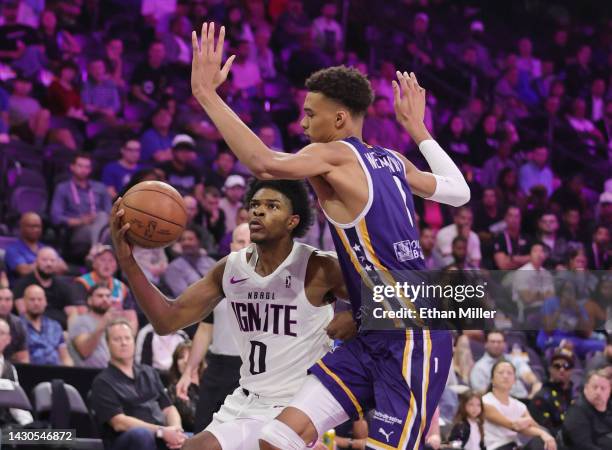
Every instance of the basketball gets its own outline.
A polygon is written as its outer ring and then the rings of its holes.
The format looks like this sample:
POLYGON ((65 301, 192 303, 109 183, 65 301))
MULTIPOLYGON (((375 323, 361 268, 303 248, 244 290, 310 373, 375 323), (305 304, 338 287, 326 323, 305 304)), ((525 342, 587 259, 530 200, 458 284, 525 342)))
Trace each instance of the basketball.
POLYGON ((122 200, 122 207, 125 211, 123 218, 124 223, 130 223, 130 227, 126 235, 127 239, 133 244, 145 248, 163 248, 175 242, 180 236, 186 226, 187 214, 182 197, 177 190, 168 184, 158 181, 146 181, 137 184, 127 191, 122 200))

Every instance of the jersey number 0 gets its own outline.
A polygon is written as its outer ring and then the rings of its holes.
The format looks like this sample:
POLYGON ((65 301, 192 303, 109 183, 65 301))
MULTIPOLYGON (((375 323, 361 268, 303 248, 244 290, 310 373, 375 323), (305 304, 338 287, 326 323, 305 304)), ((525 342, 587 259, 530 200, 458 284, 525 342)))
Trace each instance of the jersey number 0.
POLYGON ((266 371, 265 361, 267 346, 261 342, 257 341, 250 341, 251 345, 251 349, 249 357, 250 366, 249 370, 252 375, 260 374, 266 371))

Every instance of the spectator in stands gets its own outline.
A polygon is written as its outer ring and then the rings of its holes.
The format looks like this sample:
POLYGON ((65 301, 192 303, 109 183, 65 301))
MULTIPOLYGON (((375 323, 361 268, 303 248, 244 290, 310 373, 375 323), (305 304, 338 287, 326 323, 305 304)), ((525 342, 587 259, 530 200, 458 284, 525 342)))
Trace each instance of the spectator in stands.
POLYGON ((573 100, 571 112, 566 116, 569 124, 580 144, 585 146, 591 155, 595 154, 597 151, 597 147, 603 145, 603 136, 601 132, 587 116, 587 106, 586 101, 582 98, 578 97, 573 100))
MULTIPOLYGON (((9 324, 4 318, 0 317, 0 379, 8 380, 18 385, 18 379, 17 372, 11 362, 3 356, 11 341, 11 333, 9 324)), ((0 408, 0 427, 5 427, 10 424, 17 424, 23 426, 34 421, 31 412, 14 408, 6 409, 0 408)), ((0 289, 0 296, 2 295, 0 289)))
POLYGON ((516 206, 510 205, 506 210, 504 217, 506 228, 503 232, 497 235, 494 245, 494 261, 498 269, 503 270, 512 270, 517 269, 530 261, 528 241, 527 237, 521 233, 521 210, 516 206))
POLYGON ((481 259, 480 241, 477 235, 472 231, 473 217, 472 210, 468 207, 464 206, 454 210, 453 223, 439 230, 436 237, 436 249, 439 253, 447 265, 452 263, 452 241, 457 236, 463 236, 467 241, 467 261, 470 266, 475 267, 479 267, 481 259))
POLYGON ((500 172, 507 167, 518 171, 518 167, 512 155, 513 149, 513 141, 511 137, 508 133, 503 133, 499 143, 495 155, 485 161, 481 174, 481 182, 484 187, 491 187, 495 188, 500 172))
POLYGON ((557 295, 546 300, 542 306, 543 328, 538 332, 537 343, 539 348, 544 351, 551 347, 557 347, 564 341, 571 342, 577 355, 581 358, 592 352, 603 351, 605 342, 591 336, 592 332, 589 328, 589 318, 584 306, 580 305, 576 297, 576 286, 569 280, 558 280, 557 295))
POLYGON ((253 34, 250 23, 247 21, 242 7, 236 3, 228 7, 227 16, 227 35, 230 42, 233 45, 241 41, 245 41, 252 45, 254 40, 253 34))
POLYGON ((176 348, 172 356, 172 364, 169 371, 168 378, 167 392, 173 405, 176 407, 181 417, 183 426, 188 433, 194 431, 196 409, 199 399, 199 371, 191 371, 190 377, 190 383, 187 389, 187 401, 177 396, 177 384, 181 378, 186 372, 187 362, 189 358, 192 347, 191 341, 179 344, 176 348))
POLYGON ((545 382, 542 388, 534 397, 528 405, 530 413, 536 422, 545 428, 551 435, 556 436, 560 430, 566 415, 568 409, 574 397, 573 388, 573 384, 571 378, 574 367, 575 359, 573 352, 568 349, 560 347, 556 349, 551 359, 549 369, 549 380, 545 382))
POLYGON ((587 365, 587 370, 597 370, 612 366, 612 334, 608 334, 608 336, 606 339, 606 345, 602 351, 595 354, 589 361, 587 365))
POLYGON ((189 135, 183 134, 179 134, 172 139, 171 148, 172 159, 171 160, 159 165, 166 175, 167 182, 177 189, 181 195, 193 194, 198 199, 202 199, 204 187, 201 172, 194 167, 193 163, 197 157, 195 151, 195 142, 189 135))
POLYGON ((511 393, 512 388, 516 381, 516 370, 513 364, 506 360, 502 359, 494 364, 491 370, 491 386, 482 399, 484 406, 484 439, 486 448, 495 449, 511 449, 518 445, 519 434, 526 436, 540 438, 543 443, 529 442, 525 449, 538 448, 543 448, 547 450, 556 450, 557 446, 554 438, 547 432, 540 428, 530 415, 525 404, 513 397, 511 393))
POLYGON ((488 386, 491 381, 492 369, 497 361, 501 358, 511 361, 518 374, 512 385, 511 393, 515 398, 523 399, 532 396, 541 389, 542 384, 531 369, 527 361, 520 355, 510 354, 506 353, 506 344, 504 334, 498 331, 490 331, 487 335, 485 346, 485 355, 475 363, 470 375, 470 386, 475 390, 482 393, 486 392, 488 386), (527 391, 527 386, 531 386, 531 391, 527 391))
POLYGON ((591 371, 587 375, 583 391, 574 404, 569 407, 563 425, 563 438, 570 450, 598 450, 612 448, 612 409, 609 402, 611 390, 611 382, 604 371, 591 371))
POLYGON ((75 59, 81 52, 81 47, 78 40, 65 27, 60 29, 58 26, 58 19, 56 13, 51 9, 45 9, 40 16, 40 27, 38 31, 38 37, 44 48, 44 56, 50 60, 51 66, 54 67, 59 64, 64 60, 75 59))
POLYGON ((612 262, 612 252, 610 234, 610 228, 600 224, 596 226, 592 235, 592 240, 591 245, 586 247, 586 253, 588 260, 588 268, 592 270, 601 270, 610 269, 612 262))
POLYGON ((522 165, 519 172, 519 184, 524 194, 529 194, 531 188, 539 183, 546 188, 548 196, 552 195, 553 185, 553 173, 548 164, 549 151, 545 145, 536 145, 529 155, 529 161, 522 165))
POLYGON ((440 135, 439 139, 440 145, 448 151, 453 156, 453 160, 462 163, 466 163, 470 161, 470 148, 464 123, 462 117, 458 115, 453 115, 450 119, 447 127, 440 135))
POLYGON ((92 160, 90 154, 76 153, 70 165, 71 179, 60 183, 55 189, 51 205, 51 218, 54 224, 67 227, 73 255, 82 256, 91 246, 97 242, 101 231, 108 223, 108 217, 111 207, 111 200, 103 184, 90 178, 92 171, 92 160))
POLYGON ((364 122, 364 128, 363 132, 364 140, 371 145, 378 145, 391 148, 402 153, 406 153, 409 139, 403 131, 395 118, 392 106, 387 97, 381 96, 377 96, 374 100, 370 114, 368 114, 364 122))
POLYGON ((594 123, 596 123, 604 117, 605 109, 606 81, 602 78, 597 78, 592 81, 590 90, 590 94, 587 99, 587 104, 588 108, 587 117, 589 119, 594 123))
POLYGON ((202 278, 212 267, 215 263, 215 260, 208 256, 204 250, 200 247, 200 239, 198 235, 197 230, 192 227, 187 227, 183 232, 179 240, 182 250, 182 254, 170 263, 164 275, 164 283, 170 290, 173 296, 177 297, 190 285, 202 278))
POLYGON ((473 266, 467 261, 467 251, 468 241, 463 235, 459 235, 454 237, 452 241, 451 252, 452 260, 451 264, 446 266, 445 270, 461 271, 465 270, 476 269, 478 268, 473 266))
POLYGON ((39 43, 35 30, 30 26, 19 23, 18 11, 20 0, 9 0, 2 3, 2 26, 0 26, 0 61, 14 67, 24 67, 32 60, 27 58, 32 52, 32 46, 39 43))
POLYGON ((168 258, 163 248, 149 248, 135 247, 133 250, 136 259, 148 280, 149 280, 158 287, 160 284, 161 278, 165 272, 168 266, 168 258))
POLYGON ((180 415, 169 399, 158 374, 151 366, 134 364, 135 345, 133 332, 129 322, 124 319, 115 319, 106 326, 105 335, 111 359, 109 365, 93 380, 90 407, 94 410, 98 422, 103 428, 103 436, 105 447, 115 450, 137 449, 142 450, 156 450, 160 448, 180 448, 185 439, 182 428, 180 415))
POLYGON ((274 81, 277 75, 275 64, 275 57, 274 53, 270 48, 271 33, 269 27, 263 26, 258 28, 255 33, 254 40, 255 45, 253 50, 251 53, 251 58, 258 66, 260 75, 263 80, 267 80, 274 81))
POLYGON ((578 247, 583 245, 585 237, 583 235, 584 224, 582 222, 582 215, 580 209, 572 206, 567 206, 562 213, 562 222, 559 235, 565 239, 570 247, 578 247))
POLYGON ((225 182, 223 190, 224 196, 219 202, 220 209, 223 210, 225 218, 225 230, 231 232, 236 226, 236 219, 238 211, 243 206, 242 201, 245 193, 246 185, 243 177, 239 175, 230 175, 225 182))
POLYGON ((577 301, 580 305, 584 305, 593 295, 597 287, 597 277, 588 271, 587 264, 587 258, 583 248, 569 249, 567 256, 566 265, 567 270, 562 270, 557 272, 557 279, 571 282, 574 288, 577 301))
POLYGON ((337 5, 333 2, 326 2, 321 9, 321 15, 313 21, 312 27, 312 31, 315 43, 319 48, 331 56, 335 58, 337 52, 342 50, 343 34, 340 24, 336 21, 337 9, 337 5))
POLYGON ((59 322, 63 329, 66 329, 67 321, 75 315, 84 312, 85 308, 78 303, 74 296, 69 283, 56 275, 59 258, 56 251, 50 247, 43 247, 38 251, 35 264, 35 268, 32 273, 21 278, 15 285, 13 291, 16 299, 15 304, 16 309, 22 316, 25 311, 25 306, 23 296, 26 288, 31 285, 35 285, 39 286, 44 290, 47 301, 47 307, 45 311, 46 316, 59 322))
POLYGON ((81 102, 81 95, 78 89, 81 80, 78 66, 72 61, 64 61, 57 70, 57 75, 49 87, 47 93, 47 103, 52 114, 55 116, 65 117, 82 121, 87 120, 81 102))
POLYGON ((213 161, 212 169, 205 174, 206 184, 208 186, 213 186, 220 190, 224 188, 225 181, 233 171, 236 163, 235 157, 231 152, 224 150, 218 153, 214 162, 213 161))
POLYGON ((566 75, 566 80, 568 93, 573 96, 586 96, 588 93, 593 74, 591 65, 592 49, 588 44, 581 44, 575 54, 575 63, 567 66, 566 75))
POLYGON ((457 441, 461 441, 462 448, 465 450, 484 450, 484 433, 483 426, 484 420, 482 396, 470 390, 468 390, 460 396, 460 403, 455 417, 453 423, 453 427, 450 433, 449 442, 457 441))
POLYGON ((121 281, 113 276, 117 270, 117 262, 112 247, 107 245, 97 244, 91 248, 87 259, 92 263, 92 271, 75 279, 75 287, 77 298, 85 300, 90 289, 97 284, 102 284, 108 287, 111 291, 111 304, 113 309, 117 311, 121 311, 125 318, 130 321, 134 330, 138 329, 136 313, 132 306, 131 296, 128 287, 121 281))
POLYGON ((141 145, 141 160, 145 163, 155 162, 160 163, 172 160, 172 144, 175 134, 171 131, 172 119, 172 115, 168 108, 164 106, 159 106, 153 113, 151 120, 151 127, 144 131, 140 139, 141 145))
POLYGON ((126 84, 124 77, 124 68, 123 57, 122 57, 124 48, 122 40, 114 37, 109 37, 105 43, 105 56, 104 61, 107 68, 109 77, 119 88, 121 92, 124 92, 126 84))
POLYGON ((110 198, 115 198, 120 191, 127 185, 133 175, 143 167, 139 164, 141 153, 141 145, 139 141, 135 139, 130 139, 124 143, 121 149, 121 158, 117 161, 110 162, 104 167, 102 175, 102 180, 106 187, 110 198))
POLYGON ((22 321, 26 327, 27 335, 28 351, 30 355, 30 361, 32 364, 47 365, 59 365, 72 366, 73 362, 68 352, 61 325, 56 321, 44 315, 47 304, 45 292, 40 286, 32 285, 26 288, 24 293, 25 313, 22 317, 22 321))
POLYGON ((515 205, 521 209, 525 206, 526 200, 526 196, 522 193, 518 183, 518 175, 516 170, 511 167, 506 167, 500 171, 497 181, 497 193, 501 203, 505 205, 515 205))
POLYGON ((181 330, 162 336, 158 334, 154 331, 153 326, 149 323, 139 330, 136 340, 135 360, 137 364, 142 364, 151 366, 160 371, 165 373, 171 369, 173 354, 178 345, 185 343, 189 338, 185 331, 181 330))
POLYGON ((499 145, 498 122, 497 116, 490 114, 485 115, 481 122, 472 133, 470 137, 470 147, 472 151, 471 158, 471 162, 480 168, 486 159, 495 154, 499 145))
POLYGON ((602 330, 607 329, 609 334, 612 334, 612 327, 609 327, 608 321, 612 322, 612 276, 605 273, 599 277, 599 279, 597 286, 594 293, 584 305, 589 317, 589 329, 596 330, 602 330))
POLYGON ((482 193, 482 202, 475 215, 474 231, 478 233, 482 240, 483 234, 491 236, 491 227, 502 222, 504 212, 501 205, 499 203, 496 190, 491 187, 484 189, 482 193))
POLYGON ((526 320, 531 324, 540 327, 541 325, 539 314, 544 303, 547 299, 553 296, 555 292, 554 288, 553 277, 550 272, 543 268, 543 264, 546 259, 546 250, 544 246, 541 242, 533 242, 530 247, 529 262, 522 266, 515 272, 512 287, 512 293, 513 301, 517 304, 519 312, 518 320, 522 322, 526 320))
POLYGON ((420 237, 420 243, 425 261, 425 265, 428 270, 435 270, 440 269, 445 265, 442 259, 435 249, 435 234, 433 229, 426 225, 421 228, 420 237))
POLYGON ((28 351, 27 340, 27 331, 23 323, 18 316, 12 314, 13 306, 13 292, 6 286, 0 286, 0 319, 4 320, 9 325, 10 337, 10 341, 3 349, 0 353, 8 360, 18 363, 29 363, 30 360, 28 351))
POLYGON ((286 9, 277 19, 274 40, 276 45, 283 49, 290 49, 294 48, 302 36, 309 34, 311 25, 310 20, 303 10, 303 4, 301 0, 289 0, 286 9))
POLYGON ((551 211, 544 211, 538 219, 538 230, 535 237, 544 244, 547 255, 547 265, 551 267, 555 267, 555 265, 562 263, 566 260, 567 253, 569 249, 566 240, 559 235, 559 222, 557 216, 551 211))
MULTIPOLYGON (((13 82, 12 94, 9 99, 8 110, 8 117, 11 134, 15 134, 23 141, 33 144, 42 144, 46 137, 50 127, 50 113, 48 109, 43 109, 38 101, 30 95, 32 90, 32 81, 19 73, 13 82)), ((70 148, 75 148, 73 141, 70 148)))
POLYGON ((191 63, 191 46, 190 35, 192 26, 188 19, 184 16, 177 14, 170 19, 169 26, 169 32, 162 35, 161 39, 165 48, 165 54, 168 55, 168 62, 186 66, 191 63))
POLYGON ((172 93, 172 88, 169 84, 168 77, 168 70, 164 63, 166 55, 164 44, 158 41, 153 41, 148 48, 147 61, 143 62, 136 67, 132 76, 131 85, 131 94, 138 102, 151 109, 158 107, 163 95, 172 93))
POLYGON ((249 97, 256 96, 260 93, 262 79, 259 70, 259 66, 251 59, 251 44, 247 40, 242 40, 237 43, 236 54, 236 58, 232 66, 232 86, 235 92, 242 92, 249 97))
POLYGON ((607 191, 600 194, 598 207, 599 207, 598 213, 596 218, 600 224, 608 227, 612 227, 612 192, 607 191))
MULTIPOLYGON (((32 273, 36 266, 35 262, 38 251, 45 246, 40 241, 43 231, 43 224, 42 220, 38 214, 33 212, 26 212, 20 217, 19 226, 19 239, 7 247, 5 257, 5 263, 7 267, 10 281, 25 276, 32 273)), ((66 271, 67 267, 64 261, 60 259, 56 267, 57 273, 62 273, 66 271)))
POLYGON ((215 186, 207 186, 204 191, 204 198, 200 205, 202 209, 201 218, 196 219, 196 223, 202 223, 207 228, 214 238, 216 246, 221 240, 225 233, 225 213, 219 206, 221 195, 220 191, 215 186))
POLYGON ((107 324, 120 316, 120 312, 112 308, 111 290, 103 284, 95 284, 89 291, 87 299, 88 311, 76 317, 69 324, 68 331, 69 343, 68 348, 76 366, 87 367, 105 368, 108 364, 110 357, 108 347, 103 335, 107 324))
POLYGON ((100 58, 89 61, 88 68, 88 80, 83 84, 82 96, 82 100, 85 111, 90 119, 95 120, 107 125, 116 125, 118 116, 121 109, 121 97, 118 85, 109 77, 104 60, 100 58))

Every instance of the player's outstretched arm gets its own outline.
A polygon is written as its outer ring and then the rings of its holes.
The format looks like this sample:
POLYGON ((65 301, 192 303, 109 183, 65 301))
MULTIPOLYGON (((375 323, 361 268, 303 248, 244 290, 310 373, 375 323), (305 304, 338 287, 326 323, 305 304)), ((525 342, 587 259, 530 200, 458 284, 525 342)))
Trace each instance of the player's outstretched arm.
POLYGON ((113 206, 110 219, 112 241, 120 267, 127 278, 133 294, 142 310, 153 326, 157 334, 165 335, 192 324, 200 320, 209 314, 223 297, 222 286, 222 278, 225 267, 226 257, 221 260, 207 273, 205 277, 187 288, 177 299, 172 300, 167 297, 149 281, 137 263, 132 252, 132 247, 126 238, 126 234, 131 224, 122 224, 121 219, 125 212, 121 207, 121 198, 118 198, 113 206))
POLYGON ((258 179, 300 179, 325 174, 331 170, 331 164, 322 144, 312 144, 296 154, 285 154, 274 151, 267 147, 230 108, 215 91, 227 78, 234 56, 230 57, 222 67, 223 48, 226 29, 222 26, 215 44, 215 23, 203 23, 201 37, 199 43, 196 31, 192 33, 193 54, 191 83, 193 94, 215 125, 234 154, 258 179))
POLYGON ((403 73, 397 72, 398 81, 393 80, 392 84, 394 95, 394 107, 397 119, 414 140, 431 168, 431 173, 421 171, 404 157, 400 156, 405 163, 407 181, 415 194, 438 202, 458 207, 468 202, 470 198, 470 190, 460 170, 448 155, 431 136, 424 123, 426 93, 424 88, 420 87, 414 73, 403 73))

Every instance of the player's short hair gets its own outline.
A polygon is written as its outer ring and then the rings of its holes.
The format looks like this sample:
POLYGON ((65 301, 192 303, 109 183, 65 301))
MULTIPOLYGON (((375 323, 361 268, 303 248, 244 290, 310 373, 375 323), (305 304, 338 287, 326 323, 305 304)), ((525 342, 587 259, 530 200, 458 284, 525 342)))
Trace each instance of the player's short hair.
POLYGON ((337 101, 348 108, 354 115, 364 116, 368 108, 372 103, 374 98, 374 94, 369 81, 363 74, 356 69, 347 67, 343 65, 320 70, 311 75, 306 81, 305 85, 309 92, 318 92, 331 99, 337 101))
POLYGON ((249 205, 255 194, 261 189, 268 188, 276 191, 287 197, 291 203, 293 214, 298 215, 300 219, 299 223, 292 232, 292 237, 302 237, 306 234, 312 223, 313 219, 313 215, 310 206, 308 191, 304 182, 296 180, 259 180, 255 179, 249 185, 247 193, 245 195, 245 205, 249 205))

